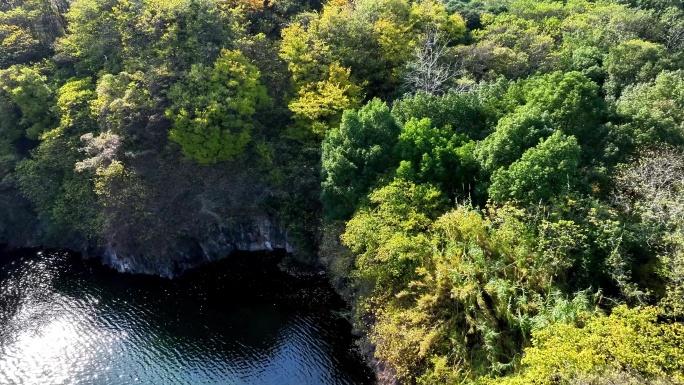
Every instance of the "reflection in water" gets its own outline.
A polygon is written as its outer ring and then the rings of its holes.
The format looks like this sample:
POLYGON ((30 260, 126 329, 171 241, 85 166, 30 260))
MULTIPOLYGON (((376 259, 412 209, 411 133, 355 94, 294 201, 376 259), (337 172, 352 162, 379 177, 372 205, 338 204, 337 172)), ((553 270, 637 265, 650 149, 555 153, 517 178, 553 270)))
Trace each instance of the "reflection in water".
POLYGON ((349 325, 332 313, 341 309, 340 301, 322 279, 297 280, 282 273, 276 267, 277 257, 273 255, 245 255, 192 272, 172 281, 151 277, 121 275, 61 252, 53 252, 42 255, 25 251, 18 255, 0 254, 0 384, 365 384, 371 384, 370 375, 353 348, 349 325))

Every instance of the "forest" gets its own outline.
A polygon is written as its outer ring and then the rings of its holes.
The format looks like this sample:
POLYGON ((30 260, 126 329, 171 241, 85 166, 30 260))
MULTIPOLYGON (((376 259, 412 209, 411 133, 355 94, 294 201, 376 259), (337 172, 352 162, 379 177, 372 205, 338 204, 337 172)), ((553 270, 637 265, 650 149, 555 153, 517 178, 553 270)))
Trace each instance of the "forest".
POLYGON ((353 323, 376 359, 380 384, 683 384, 684 380, 684 6, 681 0, 327 0, 37 0, 11 0, 0 3, 0 242, 12 245, 46 245, 82 249, 114 244, 117 249, 161 258, 181 240, 201 237, 209 226, 253 212, 265 212, 279 219, 302 254, 325 265, 334 284, 350 304, 353 323))

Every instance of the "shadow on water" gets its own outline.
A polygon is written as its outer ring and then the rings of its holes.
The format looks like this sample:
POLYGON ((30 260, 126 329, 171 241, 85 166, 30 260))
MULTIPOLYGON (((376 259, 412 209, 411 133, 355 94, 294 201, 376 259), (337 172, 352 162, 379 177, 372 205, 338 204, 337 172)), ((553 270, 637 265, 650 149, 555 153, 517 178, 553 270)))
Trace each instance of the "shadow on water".
POLYGON ((161 384, 372 384, 372 375, 356 351, 350 325, 336 315, 345 305, 322 277, 296 278, 280 271, 277 265, 283 255, 275 253, 243 253, 193 270, 174 280, 117 273, 92 261, 82 261, 77 256, 61 251, 20 250, 11 254, 0 251, 0 383, 25 384, 41 383, 126 384, 138 383, 161 384))

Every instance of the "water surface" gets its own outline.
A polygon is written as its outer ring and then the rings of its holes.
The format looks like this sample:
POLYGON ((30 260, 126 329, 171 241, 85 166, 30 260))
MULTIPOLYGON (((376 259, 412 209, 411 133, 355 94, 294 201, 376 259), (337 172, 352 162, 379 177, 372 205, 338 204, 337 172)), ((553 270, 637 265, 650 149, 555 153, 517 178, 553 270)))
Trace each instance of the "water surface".
POLYGON ((280 256, 273 254, 244 254, 191 271, 174 280, 116 273, 93 262, 85 262, 68 252, 23 250, 11 253, 0 251, 0 384, 278 384, 288 385, 371 384, 371 375, 356 351, 349 324, 339 315, 344 309, 341 301, 321 277, 298 279, 281 272, 276 266, 280 256))

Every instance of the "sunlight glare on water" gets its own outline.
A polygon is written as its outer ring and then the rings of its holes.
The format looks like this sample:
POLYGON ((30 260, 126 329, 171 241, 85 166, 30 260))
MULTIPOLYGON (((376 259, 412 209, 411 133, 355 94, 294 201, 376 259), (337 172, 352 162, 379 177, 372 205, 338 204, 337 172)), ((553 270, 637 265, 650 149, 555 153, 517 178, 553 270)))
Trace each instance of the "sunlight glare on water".
POLYGON ((174 280, 119 274, 60 252, 37 255, 24 252, 20 256, 0 253, 0 384, 282 384, 286 385, 371 384, 371 376, 354 349, 348 323, 333 314, 340 310, 339 300, 322 281, 301 283, 276 269, 273 263, 270 269, 257 262, 213 266, 174 280))

